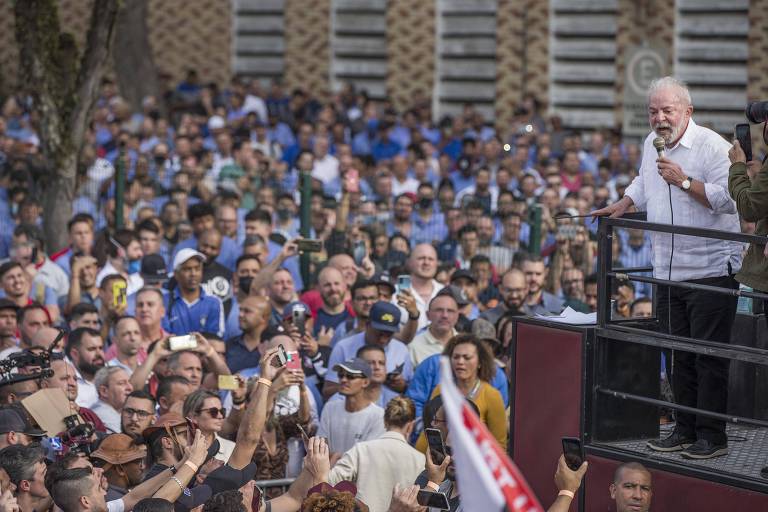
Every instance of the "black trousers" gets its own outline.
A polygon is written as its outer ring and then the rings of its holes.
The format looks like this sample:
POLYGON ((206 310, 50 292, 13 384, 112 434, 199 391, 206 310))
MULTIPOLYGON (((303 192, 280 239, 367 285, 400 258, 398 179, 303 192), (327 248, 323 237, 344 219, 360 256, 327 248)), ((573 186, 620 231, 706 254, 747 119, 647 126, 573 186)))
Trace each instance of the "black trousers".
MULTIPOLYGON (((737 306, 737 298, 715 293, 659 286, 657 308, 662 331, 675 335, 725 343, 729 343, 737 306)), ((726 413, 727 403, 729 360, 690 352, 675 351, 671 384, 676 403, 714 412, 726 413)), ((678 433, 691 438, 705 439, 712 443, 724 445, 727 441, 724 421, 676 411, 677 428, 678 433)), ((688 282, 738 289, 738 284, 732 275, 694 280, 688 282)))

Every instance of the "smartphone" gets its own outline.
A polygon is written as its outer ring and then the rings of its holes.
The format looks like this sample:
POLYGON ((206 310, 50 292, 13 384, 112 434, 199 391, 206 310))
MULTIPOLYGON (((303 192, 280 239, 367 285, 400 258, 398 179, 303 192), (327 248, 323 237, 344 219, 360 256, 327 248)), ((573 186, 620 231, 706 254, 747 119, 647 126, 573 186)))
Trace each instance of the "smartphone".
POLYGON ((584 462, 585 458, 583 447, 580 438, 564 437, 562 439, 563 452, 566 464, 570 469, 574 471, 578 470, 582 463, 584 462))
POLYGON ((387 378, 395 377, 401 374, 403 370, 404 366, 404 363, 402 363, 396 367, 392 372, 388 372, 387 374, 387 378))
POLYGON ((446 494, 441 492, 435 492, 424 489, 418 490, 417 501, 420 506, 435 508, 441 510, 450 510, 450 505, 446 494))
POLYGON ((302 438, 305 445, 306 446, 309 440, 309 437, 307 433, 303 427, 299 423, 295 423, 297 427, 301 433, 302 438))
POLYGON ((287 369, 298 370, 302 370, 301 360, 298 352, 287 352, 288 359, 285 365, 287 369))
POLYGON ((397 277, 395 289, 397 294, 401 293, 402 290, 411 288, 411 275, 401 275, 397 277))
POLYGON ((279 345, 278 357, 279 367, 285 366, 287 363, 289 359, 289 357, 285 349, 283 344, 279 345))
POLYGON ((362 266, 364 258, 365 258, 367 253, 365 243, 363 240, 358 240, 360 241, 355 242, 353 248, 353 258, 357 266, 362 266))
POLYGON ((322 252, 322 241, 315 239, 300 239, 296 241, 299 252, 322 252))
POLYGON ((239 381, 235 375, 220 375, 218 378, 218 390, 234 390, 239 388, 239 381))
POLYGON ((117 308, 127 306, 127 285, 125 281, 119 280, 115 280, 112 285, 112 291, 113 307, 117 308))
POLYGON ((751 143, 750 125, 745 123, 741 123, 736 125, 735 130, 735 136, 739 143, 746 156, 747 163, 753 159, 751 143))
POLYGON ((443 440, 441 430, 434 428, 426 428, 425 433, 430 451, 430 453, 433 463, 438 465, 442 464, 447 453, 445 445, 443 440))
POLYGON ((168 341, 169 345, 169 349, 172 351, 191 350, 197 348, 197 340, 195 336, 191 335, 181 335, 177 336, 173 336, 169 337, 168 341))
POLYGON ((298 330, 300 335, 303 336, 306 334, 306 313, 303 307, 295 307, 292 311, 292 320, 293 324, 298 330))
POLYGON ((346 188, 348 192, 353 193, 360 193, 359 178, 359 173, 357 169, 351 168, 346 172, 345 176, 346 188))

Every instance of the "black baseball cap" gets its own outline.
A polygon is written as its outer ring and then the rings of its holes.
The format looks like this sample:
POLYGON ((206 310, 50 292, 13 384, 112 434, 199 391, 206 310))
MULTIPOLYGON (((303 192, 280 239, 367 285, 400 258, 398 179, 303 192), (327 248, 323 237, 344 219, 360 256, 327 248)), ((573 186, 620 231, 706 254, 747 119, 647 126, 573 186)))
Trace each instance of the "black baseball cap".
POLYGON ((375 329, 381 331, 394 333, 398 331, 401 314, 398 307, 391 303, 382 301, 377 301, 372 307, 369 315, 370 321, 370 325, 375 329))
POLYGON ((392 279, 392 277, 388 271, 384 271, 374 275, 372 281, 377 285, 385 285, 389 287, 391 293, 394 293, 396 289, 392 279))
POLYGON ((7 298, 3 297, 4 298, 0 298, 0 310, 11 309, 15 310, 17 313, 20 308, 16 303, 11 300, 7 298))
POLYGON ((371 378, 372 374, 372 370, 369 363, 363 359, 358 357, 336 364, 331 370, 338 372, 342 370, 354 375, 362 375, 367 378, 371 378))
POLYGON ((463 269, 458 269, 452 274, 450 278, 450 282, 452 283, 457 280, 463 278, 467 279, 476 284, 477 282, 475 277, 469 270, 463 269))
POLYGON ((15 407, 3 407, 0 411, 0 434, 4 434, 10 432, 22 433, 34 437, 44 437, 48 434, 40 429, 33 428, 29 421, 25 416, 22 411, 15 407))
POLYGON ((140 275, 144 280, 146 282, 159 282, 167 280, 168 273, 164 259, 158 254, 150 254, 143 257, 141 261, 140 275))

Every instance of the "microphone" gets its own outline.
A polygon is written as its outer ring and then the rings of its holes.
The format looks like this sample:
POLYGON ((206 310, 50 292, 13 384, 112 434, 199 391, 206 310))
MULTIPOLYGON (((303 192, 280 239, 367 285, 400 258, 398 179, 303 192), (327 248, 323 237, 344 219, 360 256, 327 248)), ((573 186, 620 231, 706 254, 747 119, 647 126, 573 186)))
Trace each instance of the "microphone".
POLYGON ((665 156, 664 147, 665 149, 665 142, 663 138, 661 137, 656 137, 653 141, 653 145, 657 152, 658 157, 661 158, 665 156))

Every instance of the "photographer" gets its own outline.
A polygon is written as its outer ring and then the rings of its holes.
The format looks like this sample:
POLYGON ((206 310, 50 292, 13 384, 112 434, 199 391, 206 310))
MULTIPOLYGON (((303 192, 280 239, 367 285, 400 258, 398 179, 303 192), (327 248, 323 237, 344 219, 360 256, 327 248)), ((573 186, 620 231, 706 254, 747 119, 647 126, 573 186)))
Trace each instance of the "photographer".
MULTIPOLYGON (((768 236, 768 158, 763 162, 762 166, 758 171, 759 162, 754 160, 747 162, 746 155, 738 140, 734 140, 733 145, 728 154, 731 164, 729 169, 728 188, 730 195, 735 201, 738 212, 743 220, 756 223, 754 235, 768 236)), ((749 286, 757 291, 768 291, 768 244, 764 245, 751 244, 747 251, 740 271, 736 275, 736 279, 742 284, 749 286)), ((764 311, 768 311, 768 301, 763 302, 764 311)))

